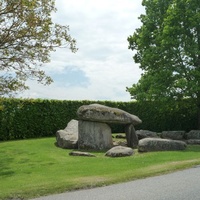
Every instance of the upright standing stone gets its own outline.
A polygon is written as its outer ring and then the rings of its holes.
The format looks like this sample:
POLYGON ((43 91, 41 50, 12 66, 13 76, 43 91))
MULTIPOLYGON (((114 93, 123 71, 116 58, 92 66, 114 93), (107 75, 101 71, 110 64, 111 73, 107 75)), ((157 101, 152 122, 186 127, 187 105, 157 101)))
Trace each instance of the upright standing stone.
POLYGON ((78 147, 78 121, 76 120, 71 120, 67 125, 67 127, 63 130, 58 130, 56 133, 56 135, 57 145, 62 148, 69 149, 77 149, 78 147))
POLYGON ((132 148, 136 148, 138 145, 138 138, 136 134, 135 128, 134 128, 133 124, 130 124, 126 126, 125 130, 127 142, 127 146, 132 148))
POLYGON ((111 129, 107 124, 103 123, 87 121, 79 120, 79 125, 78 129, 79 134, 78 147, 80 149, 94 149, 99 150, 108 149, 112 148, 113 144, 112 138, 111 129))

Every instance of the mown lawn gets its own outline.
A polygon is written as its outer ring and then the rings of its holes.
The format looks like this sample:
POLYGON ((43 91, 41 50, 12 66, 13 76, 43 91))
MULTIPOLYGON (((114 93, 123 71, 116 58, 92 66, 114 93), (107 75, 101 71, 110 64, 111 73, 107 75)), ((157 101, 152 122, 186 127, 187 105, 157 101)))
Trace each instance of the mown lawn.
POLYGON ((173 171, 190 167, 194 165, 200 164, 200 146, 190 146, 184 151, 157 152, 145 153, 138 153, 136 149, 134 155, 130 157, 116 158, 104 157, 105 152, 96 152, 92 151, 97 157, 78 157, 69 156, 70 150, 61 149, 55 146, 55 138, 45 138, 43 139, 39 139, 3 142, 0 143, 0 199, 16 198, 17 197, 26 199, 39 196, 56 193, 83 188, 88 188, 98 186, 106 185, 118 182, 127 181, 150 176, 166 173, 173 171))

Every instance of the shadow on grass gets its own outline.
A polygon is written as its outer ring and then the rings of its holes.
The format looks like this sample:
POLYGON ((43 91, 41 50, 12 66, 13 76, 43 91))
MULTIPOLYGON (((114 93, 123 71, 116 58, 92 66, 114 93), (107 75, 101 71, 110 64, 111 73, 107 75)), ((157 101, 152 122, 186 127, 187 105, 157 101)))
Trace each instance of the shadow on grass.
POLYGON ((200 145, 188 145, 185 151, 182 152, 200 152, 200 145))
POLYGON ((83 152, 94 153, 106 153, 107 150, 101 150, 87 149, 77 149, 79 148, 75 149, 69 149, 65 148, 67 149, 59 147, 57 143, 57 142, 54 143, 55 147, 56 147, 60 149, 66 150, 77 151, 83 152))
POLYGON ((0 163, 0 177, 6 178, 4 177, 9 177, 15 174, 15 173, 9 165, 13 162, 14 159, 13 158, 5 157, 3 158, 1 158, 0 163))

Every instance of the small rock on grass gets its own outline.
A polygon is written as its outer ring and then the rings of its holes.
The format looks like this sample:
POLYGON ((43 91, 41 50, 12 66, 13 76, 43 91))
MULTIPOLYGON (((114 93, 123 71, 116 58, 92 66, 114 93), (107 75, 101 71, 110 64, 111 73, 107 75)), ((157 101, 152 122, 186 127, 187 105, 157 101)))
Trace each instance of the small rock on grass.
POLYGON ((68 154, 71 156, 80 156, 93 157, 97 157, 95 155, 87 152, 75 151, 73 151, 68 154))
POLYGON ((114 157, 122 157, 134 155, 132 154, 134 153, 132 148, 128 147, 121 146, 117 146, 110 149, 110 150, 106 152, 105 156, 114 157))

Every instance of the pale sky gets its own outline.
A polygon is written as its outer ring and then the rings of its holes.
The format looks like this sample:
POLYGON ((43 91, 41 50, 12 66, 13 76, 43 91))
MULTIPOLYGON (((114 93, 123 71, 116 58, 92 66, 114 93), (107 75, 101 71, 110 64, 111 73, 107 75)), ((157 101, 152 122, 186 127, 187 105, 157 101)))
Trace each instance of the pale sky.
POLYGON ((77 42, 78 51, 74 54, 67 49, 59 49, 51 55, 51 62, 45 66, 45 72, 55 80, 50 86, 44 86, 34 81, 28 81, 29 90, 19 95, 19 97, 28 98, 56 99, 63 100, 100 100, 123 101, 130 101, 130 94, 126 90, 126 86, 130 87, 133 83, 137 83, 141 75, 141 71, 132 58, 134 54, 128 47, 127 37, 133 34, 136 28, 140 28, 141 24, 138 18, 140 14, 144 13, 144 9, 141 4, 142 0, 56 0, 57 12, 53 16, 53 21, 63 25, 69 25, 70 29, 70 34, 77 42))

